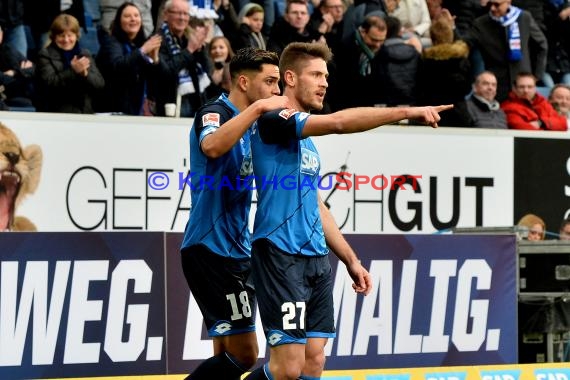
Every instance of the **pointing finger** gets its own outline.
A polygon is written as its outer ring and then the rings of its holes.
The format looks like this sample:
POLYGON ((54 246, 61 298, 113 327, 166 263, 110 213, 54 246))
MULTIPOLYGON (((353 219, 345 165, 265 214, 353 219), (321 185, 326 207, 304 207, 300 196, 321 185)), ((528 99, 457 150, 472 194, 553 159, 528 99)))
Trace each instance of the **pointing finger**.
POLYGON ((454 107, 453 104, 449 104, 447 105, 443 105, 435 106, 434 109, 438 112, 440 112, 451 109, 454 107))

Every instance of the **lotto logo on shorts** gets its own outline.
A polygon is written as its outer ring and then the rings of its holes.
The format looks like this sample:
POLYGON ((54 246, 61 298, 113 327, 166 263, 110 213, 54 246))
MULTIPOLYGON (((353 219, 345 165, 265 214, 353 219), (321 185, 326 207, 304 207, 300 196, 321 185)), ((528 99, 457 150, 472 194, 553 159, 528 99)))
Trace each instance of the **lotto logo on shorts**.
POLYGON ((277 333, 273 333, 268 339, 268 343, 273 346, 275 345, 281 340, 282 336, 281 334, 277 333))
POLYGON ((219 127, 220 125, 220 115, 217 113, 209 113, 202 116, 202 124, 204 127, 208 126, 219 127))
POLYGON ((292 116, 297 113, 298 113, 298 111, 294 109, 282 109, 284 110, 280 111, 279 116, 286 120, 287 120, 292 116))

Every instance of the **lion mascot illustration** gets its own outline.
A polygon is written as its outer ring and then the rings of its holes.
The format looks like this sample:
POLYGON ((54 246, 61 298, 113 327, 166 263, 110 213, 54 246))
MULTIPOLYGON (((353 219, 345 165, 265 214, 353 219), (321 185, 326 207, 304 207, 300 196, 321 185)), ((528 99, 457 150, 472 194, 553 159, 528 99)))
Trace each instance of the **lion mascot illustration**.
POLYGON ((34 193, 39 185, 42 163, 42 153, 41 148, 37 145, 29 145, 23 149, 15 133, 0 122, 0 231, 36 231, 36 226, 27 218, 15 215, 17 208, 27 195, 34 193))

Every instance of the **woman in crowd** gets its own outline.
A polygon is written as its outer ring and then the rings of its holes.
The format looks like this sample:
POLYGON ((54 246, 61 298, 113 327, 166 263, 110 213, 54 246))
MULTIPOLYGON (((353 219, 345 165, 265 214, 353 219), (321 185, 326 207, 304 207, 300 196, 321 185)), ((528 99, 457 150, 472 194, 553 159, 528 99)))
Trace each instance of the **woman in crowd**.
POLYGON ((527 240, 532 241, 539 241, 545 239, 546 229, 545 222, 541 218, 536 215, 532 214, 526 214, 521 218, 517 224, 517 226, 524 228, 526 234, 528 230, 527 236, 527 240))
POLYGON ((93 113, 92 100, 98 90, 104 88, 104 80, 96 66, 92 56, 88 50, 79 48, 80 28, 78 20, 73 16, 66 14, 61 14, 54 19, 49 32, 50 44, 39 52, 36 67, 38 98, 40 102, 35 106, 39 110, 50 112, 81 113, 93 113))
POLYGON ((266 41, 261 32, 264 20, 264 11, 263 7, 255 3, 249 3, 240 10, 238 17, 240 24, 234 39, 232 42, 232 46, 237 50, 246 47, 252 47, 266 50, 266 41))
POLYGON ((212 63, 211 75, 212 83, 206 90, 208 98, 216 98, 223 93, 228 93, 231 86, 231 79, 229 69, 229 63, 234 54, 229 40, 222 36, 216 36, 211 41, 208 48, 209 58, 212 63))
POLYGON ((97 58, 97 64, 103 74, 106 84, 104 94, 98 107, 99 111, 113 112, 131 115, 143 115, 143 106, 146 100, 147 78, 155 73, 159 62, 159 50, 162 39, 160 35, 153 35, 147 41, 145 37, 140 10, 134 3, 125 2, 118 9, 110 29, 110 35, 102 30, 98 31, 101 46, 97 58))

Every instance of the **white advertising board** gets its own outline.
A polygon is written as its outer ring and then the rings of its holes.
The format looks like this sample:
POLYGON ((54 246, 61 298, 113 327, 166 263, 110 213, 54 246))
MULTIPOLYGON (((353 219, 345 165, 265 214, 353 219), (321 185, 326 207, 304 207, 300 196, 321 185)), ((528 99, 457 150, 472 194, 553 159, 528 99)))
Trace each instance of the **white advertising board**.
MULTIPOLYGON (((489 226, 507 226, 513 224, 513 136, 506 134, 483 134, 451 129, 385 127, 371 132, 352 135, 318 137, 314 140, 321 154, 322 195, 344 233, 396 233, 417 232, 430 233, 456 225, 462 227, 489 226), (416 179, 415 190, 412 183, 400 186, 398 181, 412 176, 416 179), (337 172, 345 172, 344 177, 336 176, 337 172), (332 191, 340 178, 339 188, 332 191)), ((22 114, 2 112, 0 121, 15 132, 23 146, 38 144, 44 153, 39 189, 19 206, 15 213, 31 220, 39 231, 118 230, 183 231, 189 213, 190 201, 188 189, 180 190, 185 174, 189 169, 188 137, 191 119, 146 118, 84 115, 22 114), (156 186, 165 188, 158 190, 149 187, 149 177, 156 186)))

